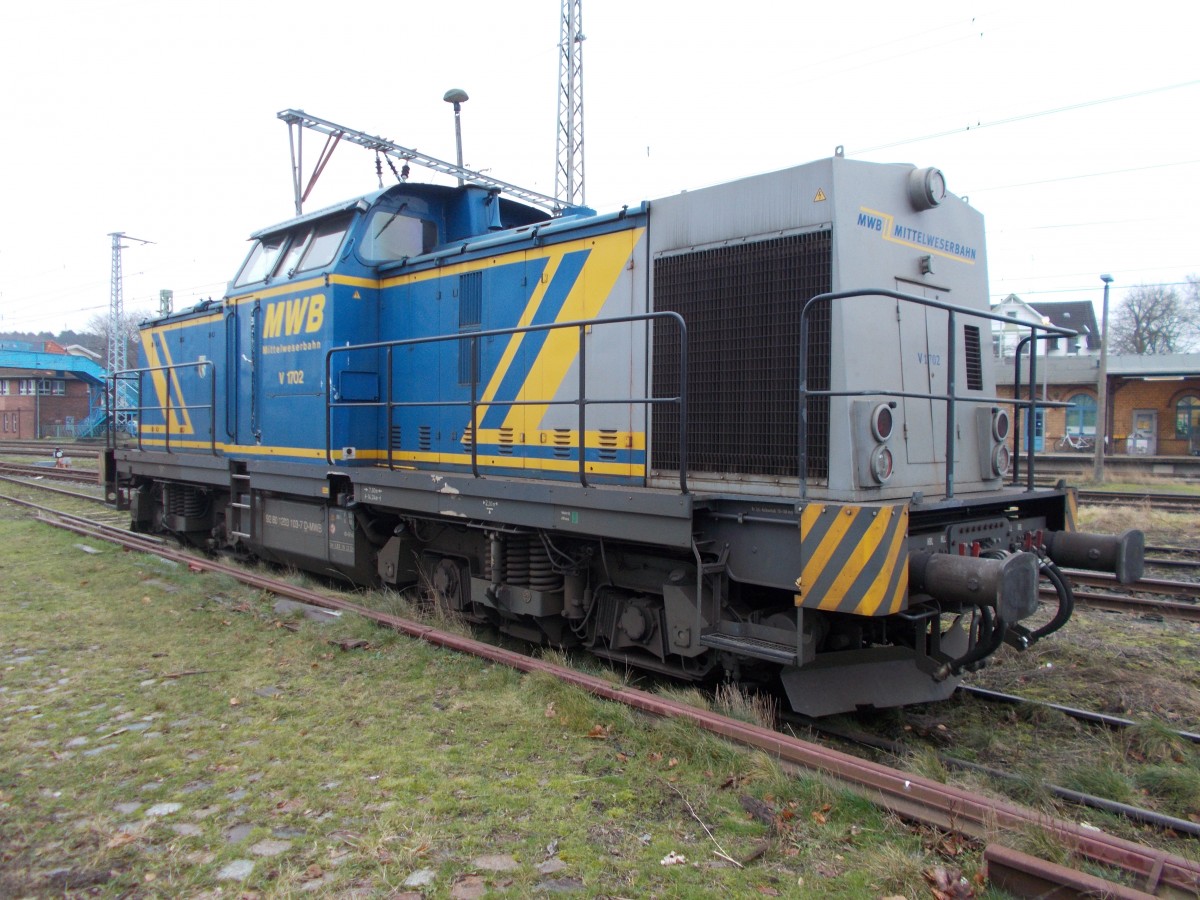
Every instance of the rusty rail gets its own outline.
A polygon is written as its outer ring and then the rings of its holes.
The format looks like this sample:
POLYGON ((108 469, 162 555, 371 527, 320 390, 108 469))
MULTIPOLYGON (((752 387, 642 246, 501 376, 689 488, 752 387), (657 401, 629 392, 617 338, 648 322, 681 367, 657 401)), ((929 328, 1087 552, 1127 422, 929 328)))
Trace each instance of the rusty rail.
POLYGON ((1108 900, 1147 900, 1156 896, 1031 856, 998 844, 990 844, 985 848, 984 857, 989 884, 1019 897, 1052 898, 1056 900, 1092 900, 1099 897, 1108 900))

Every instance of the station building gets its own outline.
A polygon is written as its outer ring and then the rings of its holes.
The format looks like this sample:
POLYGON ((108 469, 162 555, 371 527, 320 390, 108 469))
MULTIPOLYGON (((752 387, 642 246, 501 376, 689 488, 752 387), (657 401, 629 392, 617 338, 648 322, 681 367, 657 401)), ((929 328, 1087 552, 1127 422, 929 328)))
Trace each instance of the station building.
MULTIPOLYGON (((1200 456, 1200 353, 1107 356, 1106 422, 1097 430, 1099 374, 1099 332, 1091 302, 1029 304, 1011 294, 992 311, 1023 322, 1042 322, 1079 331, 1078 337, 1043 340, 1036 362, 1036 397, 1041 401, 1072 403, 1073 407, 1040 409, 1033 429, 1034 451, 1049 453, 1093 453, 1098 433, 1106 442, 1108 455, 1155 456, 1200 456)), ((993 332, 993 350, 997 360, 997 390, 1000 397, 1012 397, 1018 374, 1015 369, 1016 327, 1010 330, 997 322, 993 332)), ((1022 399, 1027 399, 1029 348, 1024 349, 1019 377, 1023 387, 1022 399)), ((1025 450, 1030 429, 1021 421, 1021 450, 1025 450)))

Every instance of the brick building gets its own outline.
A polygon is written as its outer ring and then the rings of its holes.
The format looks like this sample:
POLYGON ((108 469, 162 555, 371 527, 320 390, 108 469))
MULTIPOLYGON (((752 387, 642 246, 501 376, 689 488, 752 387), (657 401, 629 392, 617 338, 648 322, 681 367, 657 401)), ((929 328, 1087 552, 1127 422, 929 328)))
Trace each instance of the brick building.
POLYGON ((26 342, 0 341, 0 439, 23 440, 74 436, 77 424, 83 422, 103 401, 104 371, 92 355, 82 350, 71 352, 53 342, 31 344, 26 342))
MULTIPOLYGON (((1163 354, 1140 356, 1109 355, 1107 369, 1107 420, 1099 434, 1108 436, 1108 453, 1153 456, 1200 456, 1200 354, 1163 354)), ((1040 356, 1037 362, 1037 399, 1073 403, 1073 407, 1039 410, 1040 433, 1035 440, 1035 449, 1047 452, 1069 452, 1092 449, 1097 433, 1098 355, 1084 354, 1073 356, 1040 356)), ((997 373, 998 396, 1013 397, 1014 367, 999 365, 997 373)), ((1022 379, 1028 379, 1028 366, 1023 367, 1022 379)))
MULTIPOLYGON (((993 350, 997 363, 998 396, 1013 396, 1015 351, 1021 323, 1051 324, 1078 332, 1075 338, 1051 338, 1037 343, 1037 399, 1073 403, 1073 407, 1040 410, 1035 429, 1034 450, 1048 452, 1092 452, 1096 438, 1100 334, 1091 302, 1029 303, 1011 294, 991 311, 1014 320, 1013 327, 993 322, 993 350)), ((1109 355, 1107 367, 1106 423, 1098 431, 1107 441, 1108 453, 1154 456, 1200 456, 1200 354, 1109 355)), ((1021 380, 1028 381, 1029 347, 1023 350, 1021 380)), ((1026 449, 1029 430, 1022 419, 1022 450, 1026 449)))

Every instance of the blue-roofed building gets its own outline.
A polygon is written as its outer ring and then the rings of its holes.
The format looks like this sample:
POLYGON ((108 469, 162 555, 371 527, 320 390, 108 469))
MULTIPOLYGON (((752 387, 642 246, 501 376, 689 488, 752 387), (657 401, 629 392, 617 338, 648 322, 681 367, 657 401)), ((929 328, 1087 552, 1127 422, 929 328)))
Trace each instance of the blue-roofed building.
POLYGON ((95 354, 81 347, 66 348, 52 341, 51 342, 0 341, 0 439, 74 438, 88 419, 102 414, 106 373, 95 354))

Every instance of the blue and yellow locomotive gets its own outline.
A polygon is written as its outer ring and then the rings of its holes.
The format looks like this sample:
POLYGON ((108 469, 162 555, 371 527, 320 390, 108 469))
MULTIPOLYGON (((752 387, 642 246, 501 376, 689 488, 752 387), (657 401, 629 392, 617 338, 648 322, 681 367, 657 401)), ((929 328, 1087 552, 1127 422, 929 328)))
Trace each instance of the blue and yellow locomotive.
POLYGON ((1075 532, 1073 493, 1010 481, 1010 417, 994 386, 982 217, 947 190, 939 170, 852 161, 839 156, 601 214, 577 207, 550 214, 468 180, 458 187, 405 183, 261 230, 223 299, 144 324, 139 368, 114 376, 138 387, 136 445, 110 448, 106 466, 110 491, 141 530, 169 533, 213 552, 251 555, 367 583, 423 587, 460 614, 530 640, 585 648, 607 659, 685 678, 780 679, 795 710, 814 715, 942 698, 1004 642, 1020 648, 1066 622, 1072 595, 1058 565, 1108 570, 1134 581, 1142 567, 1142 534, 1090 535, 1075 532), (1043 579, 1058 588, 1060 607, 1043 627, 1030 627, 1043 579))

